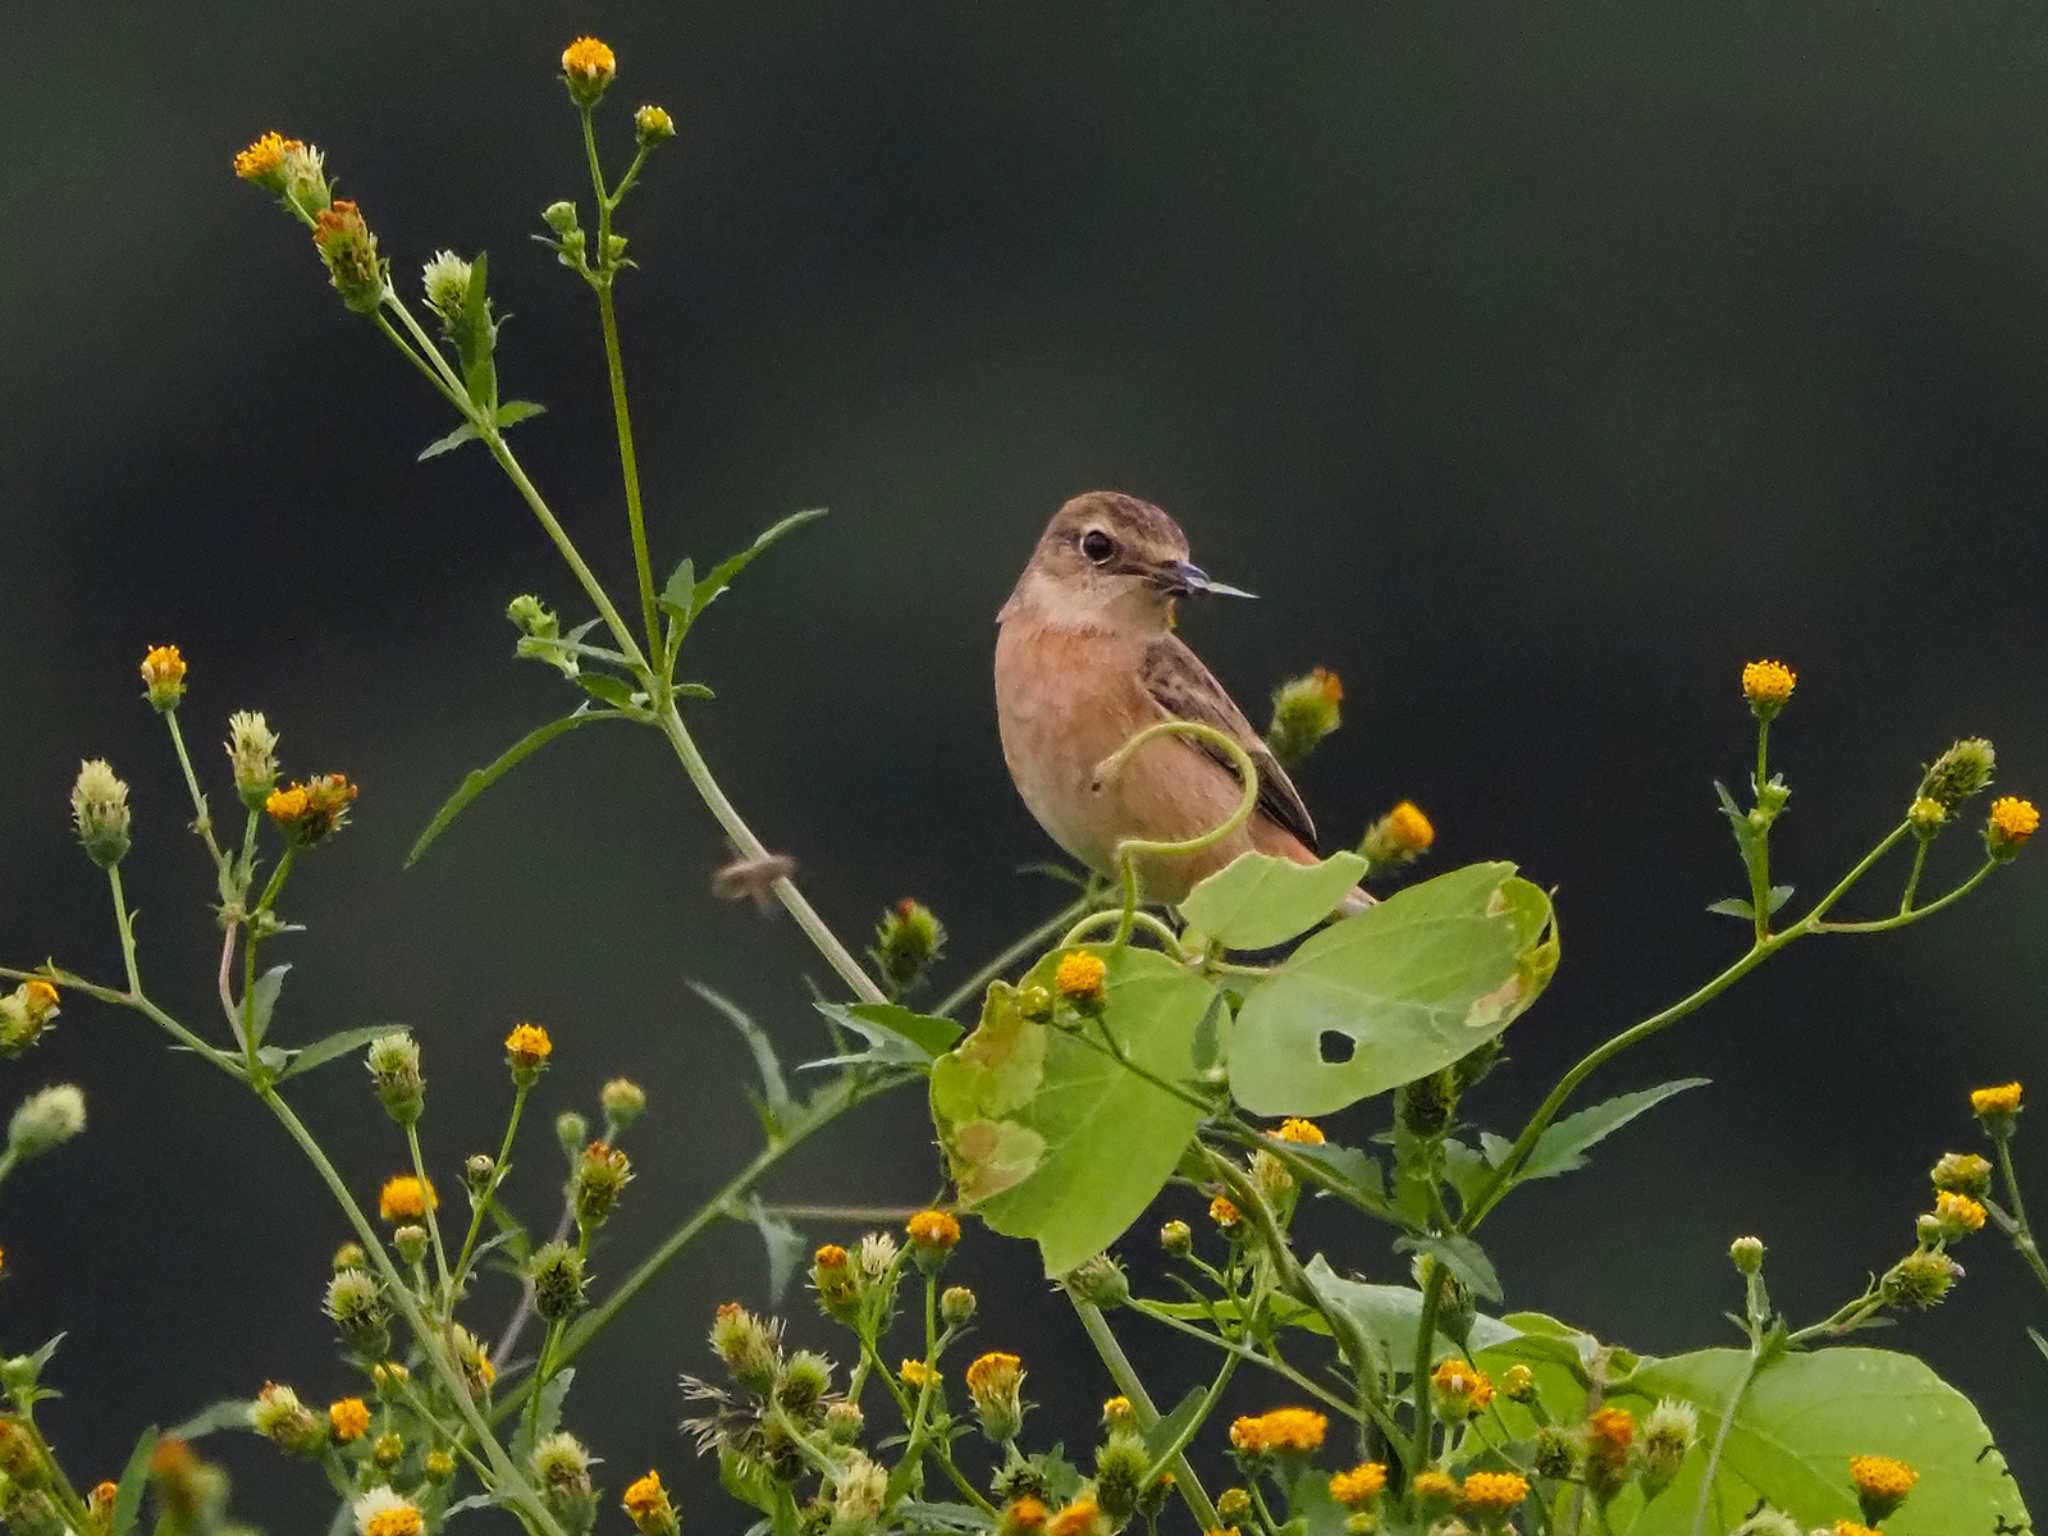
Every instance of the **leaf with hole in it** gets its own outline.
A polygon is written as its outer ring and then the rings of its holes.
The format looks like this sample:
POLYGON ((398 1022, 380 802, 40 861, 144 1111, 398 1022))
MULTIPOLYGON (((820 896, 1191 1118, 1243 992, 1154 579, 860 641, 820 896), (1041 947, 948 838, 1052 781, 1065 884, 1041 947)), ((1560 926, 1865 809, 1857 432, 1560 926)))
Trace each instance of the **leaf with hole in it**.
MULTIPOLYGON (((1214 991, 1209 984, 1155 951, 1095 946, 1107 966, 1101 1019, 1082 1022, 1088 1042, 1058 1027, 1023 1017, 1016 990, 1000 982, 990 986, 978 1027, 932 1067, 930 1096, 935 1123, 960 1197, 996 1231, 1037 1241, 1048 1274, 1061 1275, 1108 1246, 1134 1222, 1164 1185, 1203 1116, 1201 1106, 1138 1074, 1110 1054, 1101 1034, 1106 1029, 1131 1062, 1167 1084, 1192 1078, 1194 1038, 1214 991)), ((1050 988, 1059 955, 1046 955, 1022 983, 1050 988)))
POLYGON ((1249 1111, 1264 1115, 1329 1113, 1447 1066, 1499 1035, 1541 992, 1557 965, 1559 945, 1548 897, 1506 863, 1486 863, 1455 870, 1404 890, 1314 935, 1249 992, 1232 1031, 1230 1077, 1233 1094, 1249 1111))
POLYGON ((1317 864, 1305 865, 1263 853, 1247 852, 1197 884, 1179 908, 1187 923, 1231 950, 1267 949, 1284 943, 1330 917, 1366 871, 1367 861, 1355 853, 1339 852, 1317 864))
POLYGON ((434 816, 405 857, 404 867, 410 868, 466 808, 507 773, 547 743, 568 732, 594 722, 628 718, 612 712, 585 708, 534 729, 484 768, 472 770, 434 816))
POLYGON ((787 534, 808 523, 826 515, 826 508, 811 508, 791 514, 767 528, 744 550, 722 561, 694 585, 690 607, 691 621, 731 585, 734 579, 755 559, 787 534))
MULTIPOLYGON (((1847 1469, 1852 1455, 1889 1454, 1909 1462, 1921 1477, 1903 1508, 1883 1522, 1886 1536, 1976 1536, 2027 1529, 2028 1515, 2023 1499, 1976 1408, 1920 1360, 1892 1351, 1846 1347, 1778 1355, 1759 1370, 1737 1402, 1707 1504, 1709 1530, 1733 1529, 1764 1498, 1805 1528, 1861 1519, 1847 1469)), ((1670 1487, 1627 1524, 1637 1493, 1616 1501, 1609 1518, 1633 1536, 1681 1536, 1692 1531, 1709 1447, 1720 1432, 1749 1357, 1746 1350, 1714 1349, 1640 1364, 1624 1391, 1652 1403, 1669 1395, 1698 1409, 1701 1443, 1670 1487)))

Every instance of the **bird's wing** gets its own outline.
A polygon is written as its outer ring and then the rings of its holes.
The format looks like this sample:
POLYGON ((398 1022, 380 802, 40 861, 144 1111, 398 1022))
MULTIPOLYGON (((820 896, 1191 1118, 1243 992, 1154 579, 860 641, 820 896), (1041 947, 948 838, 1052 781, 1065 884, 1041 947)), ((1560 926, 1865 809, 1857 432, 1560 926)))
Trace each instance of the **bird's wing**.
MULTIPOLYGON (((1295 786, 1217 679, 1184 643, 1169 633, 1153 642, 1145 652, 1140 677, 1149 695, 1169 716, 1212 726, 1239 742, 1251 757, 1259 779, 1257 811, 1296 837, 1313 853, 1318 847, 1314 824, 1295 786)), ((1217 761, 1235 780, 1236 764, 1211 745, 1193 737, 1183 737, 1186 744, 1217 761)))

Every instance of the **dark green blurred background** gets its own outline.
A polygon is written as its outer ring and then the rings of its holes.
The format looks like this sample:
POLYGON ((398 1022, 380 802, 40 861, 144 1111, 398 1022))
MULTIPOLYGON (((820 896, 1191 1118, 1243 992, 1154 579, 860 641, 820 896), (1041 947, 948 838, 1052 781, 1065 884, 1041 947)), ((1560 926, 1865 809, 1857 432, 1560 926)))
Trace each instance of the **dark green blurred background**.
MULTIPOLYGON (((133 672, 145 643, 178 641, 194 668, 185 722, 222 805, 220 722, 231 707, 268 709, 291 769, 359 777, 359 825, 293 882, 283 1037, 404 1019, 426 1043, 434 1165, 494 1142, 506 1092, 497 1041, 522 1016, 555 1031, 548 1113, 629 1072, 651 1091, 634 1186, 595 1268, 613 1278, 753 1148, 742 1045, 684 987, 700 978, 756 1008, 793 1055, 818 1050, 804 979, 830 980, 791 926, 708 898, 723 843, 654 737, 596 732, 550 748, 403 875, 401 853, 460 774, 566 703, 546 669, 512 665, 503 602, 529 588, 580 614, 551 550, 481 453, 412 462, 451 422, 384 344, 335 302, 303 233, 228 173, 231 152, 269 126, 319 142, 409 286, 434 247, 491 251, 506 389, 552 407, 514 441, 606 576, 629 581, 593 304, 529 235, 543 203, 588 190, 554 58, 576 31, 604 35, 622 60, 605 142, 622 155, 631 105, 664 102, 682 127, 623 216, 642 264, 620 295, 658 559, 722 554, 794 507, 834 508, 720 605, 685 666, 722 694, 692 717, 724 781, 844 935, 912 892, 952 926, 957 975, 1064 897, 1011 869, 1050 852, 1007 784, 988 697, 993 614, 1049 510, 1084 487, 1128 488, 1177 513, 1207 568, 1266 600, 1189 614, 1184 631, 1246 702, 1314 662, 1345 676, 1347 723, 1302 776, 1332 842, 1402 794, 1436 815, 1441 863, 1504 855, 1558 890, 1566 962, 1469 1110, 1507 1129, 1589 1044, 1710 975, 1743 937, 1700 909, 1742 884, 1708 781, 1746 771, 1739 663, 1782 652, 1802 675, 1775 751, 1797 790, 1779 838, 1784 875, 1811 896, 1900 813, 1920 762, 1964 731, 1995 736, 2008 789, 2048 792, 2041 594, 2048 214, 2043 18, 2025 7, 644 6, 356 5, 338 8, 40 7, 12 17, 0 241, 0 502, 7 579, 0 953, 117 971, 102 884, 69 839, 63 801, 80 755, 108 754, 133 785, 138 843, 127 867, 152 991, 205 1019, 216 943, 176 774, 133 672)), ((1975 1143, 1964 1090, 2037 1069, 2048 895, 2031 857, 1952 914, 1896 937, 1811 943, 1595 1081, 1608 1093, 1695 1071, 1716 1079, 1604 1147, 1593 1171, 1526 1191, 1488 1229, 1515 1304, 1549 1309, 1647 1352, 1729 1341, 1730 1237, 1765 1237, 1774 1296, 1801 1322, 1823 1315, 1906 1247, 1934 1157, 1975 1143)), ((317 1300, 340 1223, 297 1154, 256 1106, 126 1015, 78 1001, 4 1094, 76 1078, 91 1098, 90 1135, 5 1186, 0 1341, 15 1350, 67 1328, 49 1422, 81 1476, 108 1474, 139 1428, 279 1377, 322 1402, 345 1386, 317 1300)), ((763 1292, 759 1244, 735 1225, 667 1274, 589 1357, 573 1413, 614 1489, 651 1462, 685 1485, 688 1517, 732 1524, 673 1428, 713 1305, 763 1292)), ((2024 1483, 2048 1477, 2048 1372, 2020 1333, 2048 1304, 1990 1237, 1950 1305, 1881 1340, 1925 1355, 1983 1405, 2024 1483)), ((1107 1384, 1018 1246, 974 1232, 963 1274, 984 1290, 987 1346, 1022 1345, 1051 1424, 1078 1440, 1107 1384)), ((908 1092, 835 1129, 770 1194, 858 1202, 917 1201, 935 1184, 927 1118, 908 1092)), ((365 1196, 402 1156, 358 1071, 309 1081, 303 1108, 365 1196)), ((307 1529, 328 1507, 317 1475, 235 1435, 213 1442, 272 1531, 307 1529)), ((1315 1217, 1311 1235, 1375 1279, 1401 1272, 1385 1241, 1315 1217)), ((542 1116, 514 1188, 540 1214, 557 1178, 542 1116)), ((1133 1328, 1132 1346, 1174 1393, 1203 1363, 1133 1328)), ((1938 850, 1944 874, 1971 862, 1964 831, 1938 850)))

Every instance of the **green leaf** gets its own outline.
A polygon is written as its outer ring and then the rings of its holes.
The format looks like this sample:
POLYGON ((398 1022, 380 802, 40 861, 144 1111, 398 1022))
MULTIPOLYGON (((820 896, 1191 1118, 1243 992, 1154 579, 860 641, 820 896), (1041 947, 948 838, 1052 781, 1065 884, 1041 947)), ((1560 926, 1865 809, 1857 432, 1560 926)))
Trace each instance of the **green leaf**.
POLYGON ((1330 1475, 1327 1469, 1306 1467, 1295 1476, 1287 1491, 1288 1520, 1283 1529, 1305 1536, 1344 1536, 1350 1511, 1336 1502, 1330 1491, 1330 1475))
POLYGON ((1770 914, 1774 914, 1781 909, 1794 893, 1794 887, 1790 885, 1772 886, 1768 893, 1767 909, 1770 914))
POLYGON ((1157 1420, 1152 1427, 1144 1433, 1143 1440, 1148 1454, 1155 1459, 1177 1440, 1188 1425, 1192 1424, 1200 1412, 1207 1395, 1204 1389, 1197 1387, 1189 1390, 1170 1412, 1157 1420))
POLYGON ((1396 1240, 1395 1247, 1399 1250, 1428 1254, 1440 1262, 1475 1294, 1488 1300, 1499 1301, 1503 1293, 1499 1279, 1490 1260, 1474 1239, 1462 1234, 1444 1235, 1407 1235, 1396 1240))
POLYGON ((403 867, 410 868, 466 808, 514 767, 555 738, 593 722, 627 718, 611 712, 583 709, 536 728, 486 767, 471 771, 434 816, 407 854, 403 867))
POLYGON ((1375 1202, 1384 1200, 1386 1192, 1384 1169, 1377 1160, 1362 1150, 1327 1142, 1318 1144, 1289 1143, 1285 1149, 1290 1155, 1321 1165, 1360 1194, 1375 1202))
POLYGON ((673 691, 679 697, 708 701, 716 699, 716 694, 709 686, 695 682, 682 682, 674 685, 673 691))
POLYGON ((693 615, 696 578, 693 559, 685 557, 673 571, 659 594, 658 605, 686 627, 693 615))
POLYGON ((540 1391, 536 1418, 522 1412, 519 1427, 509 1447, 510 1456, 517 1465, 524 1466, 530 1459, 534 1445, 556 1432, 560 1425, 564 1403, 573 1382, 576 1370, 572 1367, 566 1367, 550 1377, 540 1391))
POLYGON ((807 1247, 805 1237, 788 1220, 768 1210, 756 1193, 749 1200, 748 1215, 763 1239, 768 1261, 768 1300, 771 1305, 779 1304, 798 1268, 807 1247))
MULTIPOLYGON (((990 986, 977 1029, 932 1067, 931 1102, 940 1139, 960 1195, 997 1232, 1037 1240, 1048 1275, 1062 1275, 1110 1244, 1136 1220, 1167 1181, 1202 1116, 1201 1107, 1137 1075, 1109 1054, 1049 1025, 1024 1018, 1014 989, 999 982, 990 986)), ((1210 985, 1155 951, 1093 946, 1107 966, 1103 1016, 1087 1026, 1096 1041, 1105 1027, 1139 1067, 1169 1083, 1192 1074, 1194 1036, 1213 994, 1210 985)), ((1047 955, 1024 982, 1049 987, 1059 956, 1047 955)))
POLYGON ((480 252, 472 264, 471 276, 463 306, 450 328, 460 363, 465 386, 472 402, 479 410, 495 419, 498 402, 495 368, 493 359, 497 326, 491 319, 487 288, 487 255, 480 252))
POLYGON ((2038 1330, 2030 1326, 2026 1328, 2027 1334, 2044 1358, 2048 1360, 2048 1339, 2038 1330))
POLYGON ((695 585, 690 606, 692 620, 732 584, 733 580, 755 559, 785 535, 806 524, 826 515, 826 508, 812 508, 789 515, 762 532, 748 548, 723 561, 695 585))
POLYGON ((500 429, 512 426, 546 412, 547 407, 541 403, 527 400, 515 400, 503 403, 497 410, 495 420, 500 429))
POLYGON ((1719 900, 1708 905, 1705 909, 1710 914, 1726 916, 1752 922, 1756 913, 1753 906, 1747 899, 1730 897, 1719 900))
MULTIPOLYGON (((1412 1370, 1423 1305, 1423 1294, 1414 1287, 1371 1284, 1339 1276, 1321 1253, 1315 1255, 1304 1269, 1323 1305, 1347 1313, 1368 1336, 1378 1341, 1387 1361, 1396 1372, 1406 1373, 1412 1370)), ((1474 1352, 1501 1345, 1517 1338, 1520 1331, 1507 1322, 1477 1314, 1469 1339, 1474 1352)), ((1432 1360, 1461 1352, 1461 1344, 1439 1326, 1432 1360)), ((1316 1332, 1327 1332, 1327 1323, 1312 1311, 1288 1321, 1316 1332)))
POLYGON ((627 681, 611 674, 599 672, 593 673, 578 673, 573 680, 588 693, 602 701, 623 709, 633 706, 634 690, 627 681))
POLYGON ((144 1431, 136 1443, 119 1479, 110 1522, 110 1536, 127 1536, 136 1526, 148 1477, 150 1460, 159 1441, 159 1431, 153 1426, 144 1431))
POLYGON ((1261 853, 1247 852, 1197 884, 1180 907, 1185 921, 1230 950, 1258 950, 1280 945, 1329 918, 1364 874, 1368 861, 1353 852, 1340 852, 1312 866, 1261 853))
POLYGON ((1558 944, 1548 897, 1505 862, 1467 866, 1411 887, 1314 935, 1250 991, 1231 1036, 1231 1089, 1244 1108, 1261 1115, 1326 1114, 1440 1069, 1500 1034, 1541 993, 1557 964, 1558 944))
POLYGON ((249 999, 249 1012, 255 1039, 260 1042, 267 1032, 286 976, 292 967, 288 964, 280 964, 267 970, 256 980, 249 999))
POLYGON ((289 1064, 280 1075, 280 1081, 301 1075, 351 1053, 377 1039, 396 1033, 409 1033, 403 1025, 382 1024, 354 1028, 333 1034, 293 1053, 289 1064))
POLYGON ((813 1004, 821 1014, 870 1042, 869 1051, 804 1062, 802 1069, 858 1064, 911 1066, 923 1070, 955 1044, 964 1030, 952 1019, 922 1014, 895 1004, 873 1003, 851 1005, 820 1002, 813 1004))
POLYGON ((904 1500, 895 1505, 893 1512, 904 1524, 906 1529, 919 1533, 935 1531, 956 1532, 988 1531, 995 1528, 995 1522, 971 1506, 954 1502, 929 1502, 917 1500, 904 1500))
MULTIPOLYGON (((1967 1399, 1912 1356, 1863 1347, 1781 1355, 1761 1368, 1738 1402, 1709 1500, 1709 1530, 1731 1529, 1764 1497, 1804 1528, 1860 1519, 1847 1471, 1851 1455, 1896 1454, 1920 1472, 1920 1482, 1902 1508, 1884 1521, 1885 1536, 1973 1536, 2024 1529, 2029 1521, 2024 1502, 1980 1415, 1967 1399)), ((1720 1431, 1732 1394, 1749 1361, 1746 1350, 1716 1349, 1643 1363, 1629 1380, 1625 1391, 1652 1401, 1668 1395, 1693 1404, 1699 1411, 1701 1445, 1710 1446, 1720 1431)), ((1613 1523, 1633 1536, 1675 1536, 1691 1531, 1707 1455, 1696 1451, 1675 1483, 1628 1526, 1625 1518, 1613 1523)))
POLYGON ((1464 1206, 1469 1208, 1481 1187, 1493 1174, 1488 1160, 1481 1152, 1453 1138, 1446 1138, 1441 1144, 1446 1179, 1458 1194, 1464 1206))
POLYGON ((433 441, 418 454, 416 461, 423 461, 436 457, 479 437, 478 431, 472 424, 465 422, 444 436, 433 441))
POLYGON ((241 1428, 247 1426, 251 1401, 244 1399, 226 1399, 214 1402, 186 1421, 165 1432, 169 1438, 188 1440, 199 1438, 224 1428, 241 1428))
POLYGON ((742 1036, 753 1055, 762 1080, 762 1096, 757 1103, 770 1135, 778 1135, 787 1124, 791 1098, 774 1046, 764 1031, 747 1013, 722 995, 694 981, 688 984, 701 998, 724 1016, 742 1036))
POLYGON ((1555 1176, 1586 1166, 1583 1152, 1648 1110, 1681 1092, 1709 1084, 1710 1079, 1694 1077, 1668 1081, 1651 1088, 1619 1096, 1554 1122, 1543 1132, 1514 1178, 1518 1182, 1555 1176))

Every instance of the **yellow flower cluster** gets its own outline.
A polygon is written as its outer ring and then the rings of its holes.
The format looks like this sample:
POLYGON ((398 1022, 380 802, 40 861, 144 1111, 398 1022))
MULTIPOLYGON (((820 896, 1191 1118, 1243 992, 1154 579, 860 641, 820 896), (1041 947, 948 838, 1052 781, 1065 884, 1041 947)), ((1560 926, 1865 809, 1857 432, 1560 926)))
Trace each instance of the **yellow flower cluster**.
POLYGON ((1490 1379, 1475 1367, 1454 1358, 1439 1363, 1430 1380, 1439 1405, 1448 1416, 1454 1413, 1463 1418, 1484 1410, 1493 1399, 1495 1389, 1490 1379))
POLYGON ((1520 1507, 1530 1494, 1530 1483, 1518 1473, 1473 1472, 1465 1478, 1460 1495, 1460 1508, 1483 1515, 1504 1515, 1520 1507))
POLYGON ((1217 1195, 1211 1201, 1208 1212, 1211 1219, 1218 1227, 1227 1230, 1238 1227, 1243 1221, 1242 1213, 1232 1200, 1222 1195, 1217 1195))
POLYGON ((520 1023, 513 1028, 504 1041, 505 1050, 514 1067, 531 1070, 545 1063, 552 1053, 551 1039, 544 1027, 531 1023, 520 1023))
POLYGON ((1438 1469, 1430 1468, 1416 1474, 1409 1486, 1415 1499, 1425 1504, 1449 1504, 1455 1502, 1459 1495, 1460 1489, 1458 1482, 1454 1477, 1438 1469))
POLYGON ((1092 1000, 1102 996, 1107 970, 1106 963, 1099 957, 1087 951, 1075 950, 1062 957, 1055 971, 1055 987, 1063 996, 1077 1000, 1092 1000))
POLYGON ((1907 1464, 1892 1457, 1873 1455, 1861 1455, 1850 1458, 1850 1473, 1859 1495, 1865 1498, 1887 1501, 1895 1505, 1905 1499, 1920 1478, 1918 1472, 1907 1464))
POLYGON ((1313 1121, 1296 1117, 1291 1117, 1284 1120, 1280 1127, 1269 1134, 1278 1140, 1305 1145, 1320 1145, 1325 1143, 1326 1138, 1319 1126, 1313 1121))
POLYGON ((379 1213, 388 1224, 419 1220, 430 1207, 438 1208, 438 1197, 431 1185, 412 1175, 396 1175, 386 1181, 379 1192, 379 1213))
POLYGON ((919 1359, 905 1357, 900 1364, 899 1375, 904 1384, 914 1389, 922 1391, 929 1385, 936 1384, 941 1378, 938 1372, 919 1359))
POLYGON ((1775 710, 1782 707, 1790 698, 1796 685, 1797 677, 1793 669, 1780 661, 1764 659, 1749 662, 1744 666, 1741 677, 1742 692, 1753 707, 1775 710))
POLYGON ((997 1351, 983 1354, 972 1362, 966 1370, 965 1379, 969 1391, 975 1394, 998 1393, 1014 1390, 1021 1375, 1021 1358, 1014 1354, 997 1351))
POLYGON ((1429 850, 1435 839, 1434 827, 1427 815, 1413 802, 1405 800, 1396 805, 1388 815, 1388 829, 1395 846, 1404 853, 1415 854, 1429 850))
POLYGON ((1944 1226, 1962 1232, 1974 1232, 1982 1229, 1987 1218, 1986 1208, 1978 1201, 1967 1195, 1943 1190, 1936 1193, 1936 1215, 1944 1226))
POLYGON ((285 138, 275 130, 264 134, 235 155, 233 164, 236 177, 263 185, 271 185, 281 180, 286 156, 294 150, 303 150, 304 146, 300 141, 285 138))
POLYGON ((629 1484, 622 1495, 621 1506, 639 1531, 649 1534, 671 1532, 677 1528, 676 1516, 668 1494, 656 1471, 650 1469, 646 1474, 629 1484))
POLYGON ((2016 1081, 2005 1084, 1976 1089, 1970 1095, 1972 1111, 1979 1116, 2009 1116, 2017 1113, 2021 1107, 2022 1085, 2016 1081))
POLYGON ((1262 1415, 1238 1417, 1231 1425, 1229 1436, 1232 1446, 1242 1454, 1253 1456, 1283 1451, 1307 1454, 1320 1449, 1327 1431, 1328 1421, 1325 1415, 1307 1409, 1290 1407, 1272 1410, 1262 1415))
POLYGON ((950 1213, 935 1209, 927 1209, 914 1214, 906 1224, 906 1231, 912 1242, 920 1248, 948 1252, 961 1240, 961 1229, 957 1218, 950 1213))
POLYGON ((1086 1497, 1074 1500, 1052 1516, 1046 1527, 1049 1536, 1090 1536, 1104 1527, 1101 1512, 1095 1500, 1086 1497))
POLYGON ((1348 1508, 1356 1509, 1369 1504, 1386 1487, 1387 1467, 1381 1462, 1366 1462, 1332 1476, 1328 1484, 1331 1497, 1338 1503, 1348 1508))
POLYGON ((2041 820, 2040 812, 2030 800, 2012 796, 2004 796, 1995 800, 1989 810, 1987 836, 1994 852, 2015 853, 2038 831, 2041 820))
POLYGON ((350 1443, 364 1435, 369 1428, 370 1416, 366 1403, 361 1398, 347 1398, 331 1403, 329 1410, 329 1419, 334 1438, 338 1443, 350 1443))

